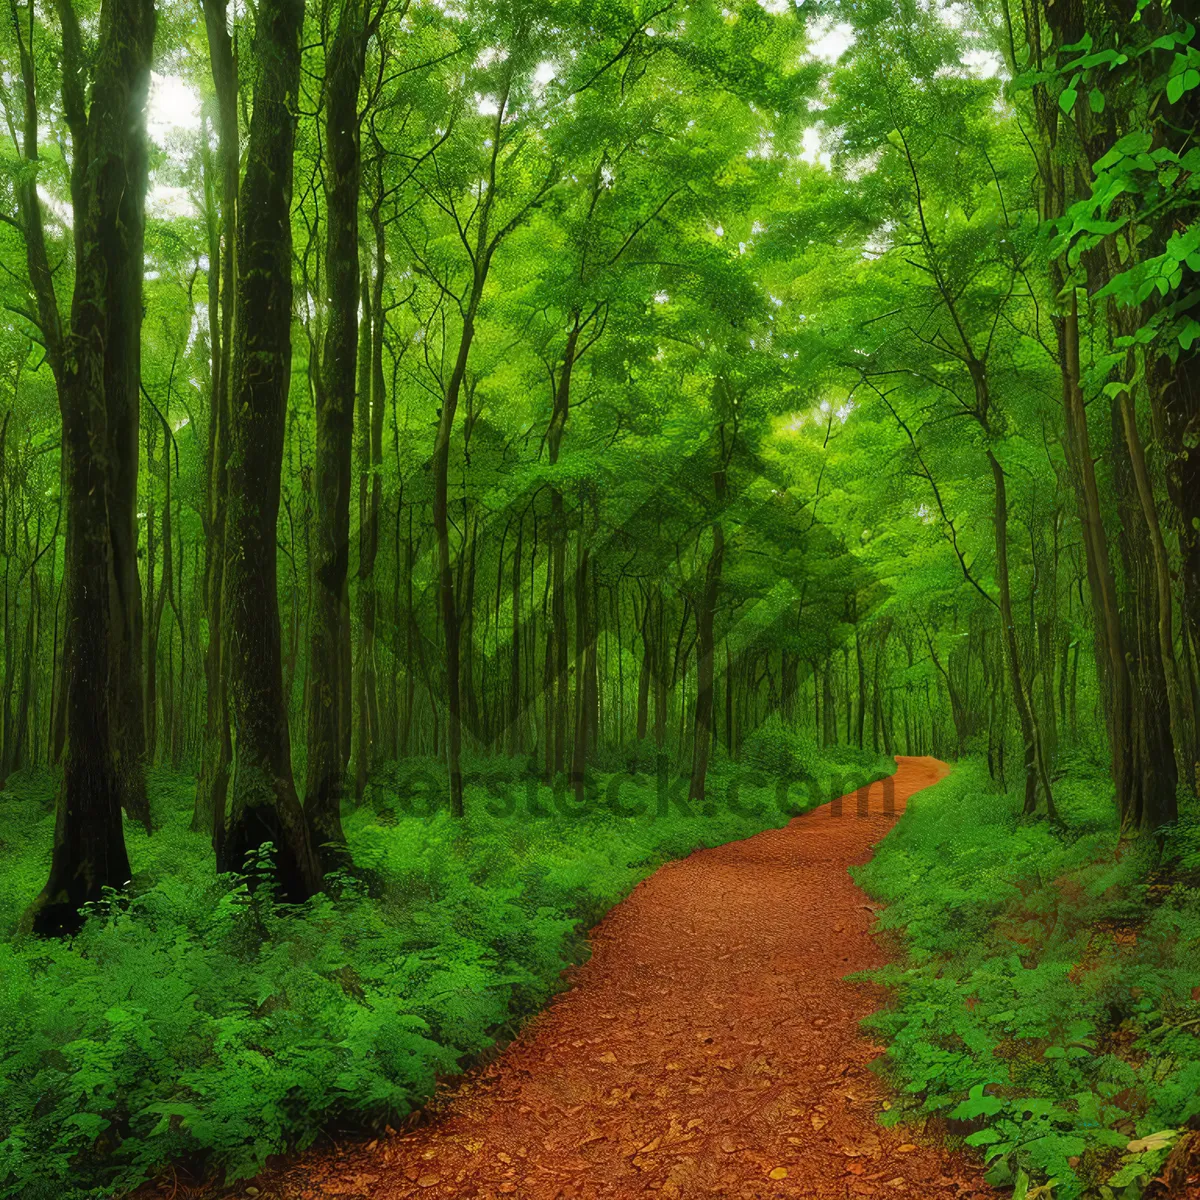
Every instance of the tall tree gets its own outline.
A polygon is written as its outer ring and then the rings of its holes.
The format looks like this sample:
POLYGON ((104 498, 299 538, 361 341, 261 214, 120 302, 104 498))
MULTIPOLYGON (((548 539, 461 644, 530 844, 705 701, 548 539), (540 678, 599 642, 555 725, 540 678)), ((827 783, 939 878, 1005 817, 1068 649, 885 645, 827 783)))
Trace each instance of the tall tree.
POLYGON ((292 279, 290 210, 303 0, 267 0, 258 8, 253 55, 257 71, 244 174, 238 200, 234 329, 224 611, 228 633, 229 688, 235 743, 228 818, 217 831, 217 859, 221 870, 242 871, 248 857, 268 841, 274 845, 281 887, 290 899, 303 899, 321 887, 320 867, 293 778, 288 717, 283 694, 280 621, 277 591, 277 528, 291 351, 292 279))
MULTIPOLYGON (((1114 338, 1129 334, 1139 321, 1125 322, 1101 299, 1108 283, 1121 269, 1114 235, 1121 222, 1090 227, 1090 235, 1071 258, 1056 254, 1049 263, 1051 283, 1059 304, 1054 320, 1062 387, 1066 447, 1077 497, 1095 625, 1094 643, 1119 808, 1126 825, 1156 827, 1175 814, 1181 695, 1175 673, 1171 586, 1157 508, 1150 489, 1130 386, 1128 355, 1111 354, 1114 338), (1094 434, 1088 423, 1087 349, 1095 330, 1110 351, 1104 387, 1112 416, 1112 478, 1119 514, 1116 538, 1104 518, 1105 497, 1095 467, 1094 434), (1102 307, 1097 314, 1081 313, 1080 284, 1102 307), (1124 571, 1118 576, 1109 547, 1115 539, 1124 571)), ((1076 105, 1060 72, 1070 51, 1080 51, 1085 36, 1092 42, 1082 4, 1035 6, 1018 26, 1007 14, 1008 46, 1022 44, 1030 68, 1039 73, 1030 90, 1035 120, 1039 210, 1044 222, 1058 222, 1088 192, 1112 129, 1112 112, 1100 116, 1105 103, 1076 105)))
MULTIPOLYGON (((26 919, 37 932, 58 932, 74 928, 82 904, 128 882, 129 870, 121 823, 121 803, 142 806, 140 746, 140 588, 137 577, 135 532, 144 223, 147 159, 145 113, 156 17, 151 0, 107 0, 103 7, 87 105, 78 18, 69 1, 59 5, 63 44, 63 106, 73 138, 72 200, 76 218, 76 269, 70 317, 65 329, 59 317, 41 234, 40 202, 31 178, 23 208, 30 273, 56 376, 63 433, 63 476, 67 500, 67 540, 64 669, 66 741, 50 876, 26 919)), ((22 53, 26 96, 24 156, 37 159, 37 115, 32 66, 22 53)))
MULTIPOLYGON (((494 87, 494 113, 486 118, 479 147, 468 141, 465 153, 481 159, 482 178, 468 180, 458 168, 448 179, 441 169, 442 153, 437 146, 428 155, 429 169, 419 180, 426 195, 450 220, 466 260, 458 279, 445 280, 430 253, 429 233, 422 242, 409 235, 408 245, 418 270, 436 283, 443 303, 453 304, 459 318, 457 338, 446 344, 449 371, 434 368, 440 386, 441 402, 433 451, 433 525, 437 558, 438 595, 445 649, 447 700, 446 751, 448 765, 450 810, 456 816, 463 816, 461 645, 461 620, 456 594, 450 538, 449 492, 451 443, 484 293, 497 252, 506 239, 544 202, 557 176, 557 164, 537 170, 536 156, 543 148, 525 134, 525 121, 515 120, 512 110, 534 67, 532 47, 523 45, 481 75, 494 87)), ((467 139, 482 132, 479 124, 464 122, 467 139)), ((517 29, 518 37, 528 37, 528 30, 517 29)))
MULTIPOLYGON (((368 18, 366 0, 344 0, 326 60, 324 143, 326 202, 325 272, 327 319, 320 371, 316 379, 316 449, 315 454, 316 544, 313 571, 314 597, 310 633, 310 683, 308 691, 306 813, 318 846, 343 843, 340 815, 352 722, 349 591, 350 503, 353 431, 360 331, 359 250, 358 224, 361 174, 361 120, 359 104, 367 41, 376 29, 384 5, 368 18)), ((370 296, 363 313, 366 346, 370 348, 370 296)), ((363 378, 369 389, 369 367, 363 378)))
POLYGON ((207 143, 203 148, 205 167, 205 215, 209 264, 208 281, 209 342, 211 354, 204 496, 205 555, 202 597, 208 628, 208 642, 205 651, 205 717, 202 754, 192 828, 211 830, 224 823, 232 752, 224 652, 224 615, 222 601, 224 582, 229 433, 232 416, 230 396, 232 358, 239 151, 236 69, 232 39, 228 29, 226 0, 204 0, 204 13, 210 64, 216 99, 217 160, 215 170, 210 166, 207 143))

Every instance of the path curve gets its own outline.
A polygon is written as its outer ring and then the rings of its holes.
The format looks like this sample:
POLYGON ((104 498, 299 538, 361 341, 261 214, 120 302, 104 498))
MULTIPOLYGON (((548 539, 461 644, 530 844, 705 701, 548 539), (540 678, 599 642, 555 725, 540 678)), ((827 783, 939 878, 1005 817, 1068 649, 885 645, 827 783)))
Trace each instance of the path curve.
POLYGON ((471 1075, 445 1100, 432 1123, 344 1153, 303 1157, 262 1189, 284 1200, 329 1196, 397 1200, 404 1197, 557 1200, 651 1196, 805 1200, 870 1196, 923 1200, 992 1196, 971 1159, 943 1148, 915 1145, 902 1130, 882 1130, 875 1121, 886 1091, 868 1066, 880 1051, 858 1031, 859 1020, 886 1002, 880 987, 844 981, 845 975, 883 965, 887 958, 870 933, 874 911, 847 873, 891 827, 909 796, 942 778, 950 768, 933 758, 900 757, 893 780, 895 815, 884 813, 884 785, 871 786, 868 815, 860 818, 854 796, 796 818, 786 826, 669 863, 637 887, 592 933, 593 957, 575 974, 573 987, 557 998, 491 1066, 471 1075))

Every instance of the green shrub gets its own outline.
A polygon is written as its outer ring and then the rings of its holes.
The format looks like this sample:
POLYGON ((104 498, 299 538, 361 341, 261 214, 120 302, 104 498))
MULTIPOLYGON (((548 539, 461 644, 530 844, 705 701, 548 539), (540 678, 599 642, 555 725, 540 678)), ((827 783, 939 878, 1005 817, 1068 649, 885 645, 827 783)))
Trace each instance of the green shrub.
POLYGON ((801 733, 787 726, 777 714, 773 714, 747 738, 742 753, 742 761, 770 775, 790 780, 810 780, 815 777, 822 754, 809 732, 801 733))

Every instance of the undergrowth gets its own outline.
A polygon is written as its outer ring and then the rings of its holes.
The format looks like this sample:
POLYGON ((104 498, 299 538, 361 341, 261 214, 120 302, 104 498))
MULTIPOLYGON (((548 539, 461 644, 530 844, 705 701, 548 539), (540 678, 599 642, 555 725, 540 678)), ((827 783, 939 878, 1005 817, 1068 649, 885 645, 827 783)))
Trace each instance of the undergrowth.
POLYGON ((910 800, 905 817, 855 878, 887 906, 880 926, 902 932, 908 959, 871 976, 894 989, 894 1004, 868 1021, 890 1043, 881 1065, 904 1097, 884 1117, 889 1121, 935 1118, 934 1126, 963 1135, 989 1159, 989 1182, 1057 1200, 1086 1196, 1137 1200, 1183 1129, 1200 1116, 1200 888, 1200 819, 1191 807, 1161 843, 1154 838, 1120 841, 1109 782, 1080 763, 1056 788, 1065 829, 1021 817, 1018 796, 997 794, 982 763, 963 761, 946 780, 910 800))
MULTIPOLYGON (((265 881, 251 892, 245 879, 215 875, 208 836, 189 832, 192 781, 155 772, 149 782, 158 829, 152 835, 126 824, 134 881, 128 892, 96 907, 80 934, 69 941, 0 941, 0 1198, 71 1200, 119 1194, 174 1160, 236 1180, 255 1173, 270 1153, 309 1144, 335 1121, 366 1127, 397 1119, 430 1097, 437 1082, 510 1034, 557 989, 563 969, 586 954, 585 930, 663 860, 782 824, 795 812, 889 772, 891 765, 870 754, 844 750, 827 754, 807 791, 717 762, 703 811, 687 803, 687 782, 641 774, 599 777, 582 802, 525 778, 518 762, 480 762, 468 774, 467 819, 456 824, 438 806, 444 769, 436 762, 408 761, 388 769, 344 819, 355 871, 332 878, 329 891, 298 908, 277 901, 264 863, 249 864, 265 881)), ((0 796, 0 843, 5 861, 0 917, 10 932, 45 878, 53 826, 51 779, 17 777, 0 796)))

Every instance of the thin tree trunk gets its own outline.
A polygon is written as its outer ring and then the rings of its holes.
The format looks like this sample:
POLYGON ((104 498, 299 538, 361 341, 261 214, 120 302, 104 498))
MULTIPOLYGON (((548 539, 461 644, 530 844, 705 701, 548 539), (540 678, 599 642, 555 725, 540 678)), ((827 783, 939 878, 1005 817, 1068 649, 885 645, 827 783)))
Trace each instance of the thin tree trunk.
POLYGON ((571 783, 578 801, 584 800, 585 774, 591 724, 588 711, 588 688, 586 683, 587 659, 592 650, 589 625, 589 580, 590 558, 583 529, 581 529, 578 544, 578 560, 575 573, 575 714, 571 769, 571 783))
POLYGON ((405 638, 408 685, 406 691, 405 718, 400 741, 400 752, 403 757, 409 754, 415 698, 416 677, 412 665, 414 643, 418 643, 419 634, 416 630, 413 597, 413 567, 414 563, 413 518, 414 505, 410 504, 406 543, 405 566, 406 592, 405 619, 406 634, 405 638))
POLYGON ((216 844, 218 830, 224 823, 232 755, 224 645, 225 617, 223 605, 229 429, 231 420, 230 387, 233 330, 237 196, 239 167, 236 64, 227 24, 227 0, 204 0, 204 15, 218 111, 217 129, 220 184, 218 222, 211 199, 208 205, 209 257, 210 263, 208 300, 211 367, 205 486, 205 555, 203 597, 208 626, 208 642, 205 652, 205 719, 200 770, 191 827, 194 831, 210 830, 216 844))
POLYGON ((1008 515, 1006 482, 1002 466, 990 448, 986 452, 992 469, 994 488, 994 520, 996 551, 995 571, 998 590, 1003 639, 1013 695, 1024 744, 1025 788, 1024 811, 1029 814, 1035 811, 1038 781, 1042 783, 1046 798, 1048 812, 1052 819, 1057 819, 1050 782, 1044 761, 1037 724, 1030 697, 1026 691, 1015 626, 1008 561, 1008 515))
POLYGON ((520 725, 521 705, 521 571, 524 517, 524 512, 518 518, 511 576, 512 627, 510 648, 508 726, 506 733, 508 755, 515 756, 522 750, 520 725))
POLYGON ((706 569, 704 587, 697 613, 697 683, 693 749, 689 798, 702 804, 705 799, 705 789, 713 722, 714 696, 714 621, 720 591, 725 547, 724 529, 722 520, 726 491, 726 473, 723 465, 712 474, 717 514, 711 525, 712 547, 706 569))
POLYGON ((641 626, 642 644, 642 656, 639 674, 638 688, 636 736, 639 743, 646 739, 648 727, 649 696, 653 663, 653 657, 650 639, 651 599, 648 592, 644 602, 641 626))
POLYGON ((858 700, 856 736, 856 743, 860 749, 864 747, 866 704, 866 688, 865 665, 862 647, 861 629, 856 622, 855 631, 855 648, 857 672, 858 700))
MULTIPOLYGON (((568 670, 569 651, 568 642, 569 633, 566 612, 566 552, 567 534, 562 491, 556 486, 551 487, 551 561, 554 578, 551 614, 556 660, 556 669, 553 682, 555 712, 553 774, 558 775, 565 767, 570 690, 568 670)), ((554 397, 554 405, 547 437, 550 465, 554 466, 558 461, 562 439, 569 413, 571 384, 580 328, 579 314, 576 313, 567 340, 554 397)), ((577 678, 577 688, 583 681, 577 678)))
MULTIPOLYGON (((158 639, 161 620, 162 603, 155 573, 158 560, 158 539, 156 525, 155 490, 152 483, 149 488, 146 509, 147 535, 146 539, 147 589, 146 606, 151 616, 146 630, 147 644, 145 658, 146 677, 145 688, 145 717, 146 725, 145 742, 148 759, 154 761, 157 754, 158 682, 158 639)), ((146 455, 148 464, 153 463, 157 428, 152 421, 146 429, 146 455)))
POLYGON ((462 657, 462 689, 465 701, 466 723, 471 736, 477 744, 480 735, 478 695, 476 685, 475 656, 475 593, 477 573, 477 554, 478 520, 469 523, 470 532, 466 553, 461 560, 466 572, 465 586, 460 585, 463 602, 463 616, 460 622, 462 642, 464 649, 462 657))
POLYGON ((375 575, 382 501, 382 439, 385 398, 383 392, 382 347, 375 344, 375 337, 383 332, 375 318, 377 303, 382 305, 382 278, 386 263, 379 257, 375 287, 371 289, 364 271, 362 290, 363 311, 371 316, 371 338, 364 337, 365 351, 359 355, 365 363, 365 371, 360 369, 360 401, 365 397, 370 401, 359 408, 359 486, 360 532, 359 591, 361 640, 359 652, 358 721, 356 765, 356 796, 361 798, 378 746, 383 745, 378 691, 375 646, 378 599, 375 575))
POLYGON ((668 688, 666 664, 667 648, 665 636, 665 601, 661 586, 655 583, 653 595, 657 602, 656 628, 653 643, 656 653, 655 669, 653 673, 655 701, 655 720, 654 727, 656 754, 661 766, 665 747, 668 688))

